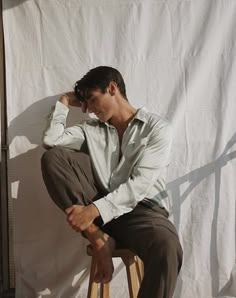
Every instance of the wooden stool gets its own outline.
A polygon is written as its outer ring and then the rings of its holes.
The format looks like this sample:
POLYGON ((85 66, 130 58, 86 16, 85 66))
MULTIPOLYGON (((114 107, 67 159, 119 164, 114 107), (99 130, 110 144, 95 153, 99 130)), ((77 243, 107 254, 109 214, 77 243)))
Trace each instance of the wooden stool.
MULTIPOLYGON (((136 298, 138 293, 139 287, 143 278, 143 264, 140 258, 128 249, 122 249, 118 249, 114 250, 112 257, 117 257, 121 258, 124 263, 126 267, 127 276, 130 298, 136 298)), ((87 298, 97 298, 98 283, 94 282, 94 277, 96 270, 96 263, 95 259, 92 254, 87 251, 88 255, 92 256, 92 261, 90 271, 90 277, 89 282, 88 293, 87 298)), ((100 288, 100 298, 109 298, 109 283, 101 283, 100 288)))

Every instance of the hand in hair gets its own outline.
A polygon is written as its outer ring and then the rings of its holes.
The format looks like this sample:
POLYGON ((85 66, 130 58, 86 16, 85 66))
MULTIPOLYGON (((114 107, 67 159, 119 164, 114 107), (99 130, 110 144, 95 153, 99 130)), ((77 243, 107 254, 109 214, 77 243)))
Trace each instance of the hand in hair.
POLYGON ((72 106, 76 107, 80 107, 85 114, 87 110, 87 105, 86 101, 84 102, 79 101, 79 100, 74 93, 75 92, 67 92, 60 97, 59 101, 68 107, 69 105, 72 106))

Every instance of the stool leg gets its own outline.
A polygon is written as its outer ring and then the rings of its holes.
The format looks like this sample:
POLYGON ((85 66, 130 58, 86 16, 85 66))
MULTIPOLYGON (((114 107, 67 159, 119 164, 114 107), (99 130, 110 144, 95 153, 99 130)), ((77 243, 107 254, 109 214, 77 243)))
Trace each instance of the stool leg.
POLYGON ((109 298, 109 283, 101 283, 100 290, 100 298, 109 298))
POLYGON ((138 283, 137 276, 136 263, 134 257, 132 257, 124 258, 126 257, 122 258, 122 259, 126 267, 126 268, 128 283, 130 298, 137 298, 138 292, 138 283))
POLYGON ((141 259, 137 256, 135 256, 136 260, 136 268, 138 277, 139 285, 140 285, 143 279, 144 273, 144 265, 141 259))
POLYGON ((94 278, 96 271, 96 263, 95 258, 92 257, 92 262, 90 271, 90 275, 88 291, 87 298, 97 298, 97 296, 98 284, 94 282, 94 278))

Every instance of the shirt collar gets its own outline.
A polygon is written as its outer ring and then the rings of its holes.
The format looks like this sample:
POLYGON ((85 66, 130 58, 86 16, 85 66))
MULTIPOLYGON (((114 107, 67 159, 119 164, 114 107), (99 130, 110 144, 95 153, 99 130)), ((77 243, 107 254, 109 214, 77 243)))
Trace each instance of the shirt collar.
POLYGON ((149 122, 148 121, 148 112, 146 108, 144 107, 143 107, 139 109, 138 110, 133 119, 137 119, 145 123, 149 122))

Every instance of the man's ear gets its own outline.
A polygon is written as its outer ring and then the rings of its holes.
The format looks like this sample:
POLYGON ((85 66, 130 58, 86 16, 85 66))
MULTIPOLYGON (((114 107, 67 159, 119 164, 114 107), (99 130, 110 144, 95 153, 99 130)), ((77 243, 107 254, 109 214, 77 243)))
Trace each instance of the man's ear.
POLYGON ((109 84, 108 89, 108 91, 111 96, 115 95, 115 94, 117 90, 117 84, 115 82, 111 81, 109 84))

